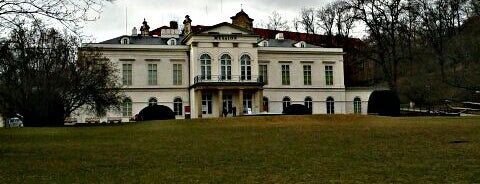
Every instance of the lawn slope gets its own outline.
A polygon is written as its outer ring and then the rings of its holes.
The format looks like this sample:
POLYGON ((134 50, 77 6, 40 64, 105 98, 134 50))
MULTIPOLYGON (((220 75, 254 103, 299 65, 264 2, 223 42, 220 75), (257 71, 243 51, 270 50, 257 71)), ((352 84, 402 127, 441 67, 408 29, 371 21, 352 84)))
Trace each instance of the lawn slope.
POLYGON ((351 183, 480 183, 480 118, 471 117, 431 118, 398 118, 367 116, 321 115, 309 116, 245 117, 218 119, 204 119, 132 123, 119 126, 89 127, 35 128, 0 129, 0 183, 293 183, 297 182, 316 183, 334 182, 351 183))

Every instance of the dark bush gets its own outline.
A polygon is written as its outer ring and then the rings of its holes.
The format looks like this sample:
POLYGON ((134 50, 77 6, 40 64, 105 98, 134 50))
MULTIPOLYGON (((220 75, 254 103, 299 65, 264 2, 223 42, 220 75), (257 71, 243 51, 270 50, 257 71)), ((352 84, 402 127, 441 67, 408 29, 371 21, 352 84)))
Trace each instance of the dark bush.
POLYGON ((29 127, 58 126, 63 126, 64 122, 64 117, 63 119, 64 111, 64 107, 61 99, 59 96, 52 93, 44 92, 38 92, 40 93, 35 93, 30 96, 30 102, 31 104, 28 109, 24 111, 20 114, 25 118, 23 120, 24 126, 29 127))
POLYGON ((303 105, 299 104, 292 104, 285 109, 283 113, 289 115, 305 115, 312 114, 312 110, 303 105))
POLYGON ((371 114, 377 114, 383 116, 399 116, 400 114, 400 101, 397 94, 395 92, 387 90, 384 90, 380 91, 374 91, 370 96, 368 106, 368 113, 371 114))
POLYGON ((169 107, 161 105, 151 105, 147 107, 146 107, 140 111, 140 112, 138 115, 137 120, 141 121, 152 120, 162 120, 175 119, 175 115, 174 113, 169 107))

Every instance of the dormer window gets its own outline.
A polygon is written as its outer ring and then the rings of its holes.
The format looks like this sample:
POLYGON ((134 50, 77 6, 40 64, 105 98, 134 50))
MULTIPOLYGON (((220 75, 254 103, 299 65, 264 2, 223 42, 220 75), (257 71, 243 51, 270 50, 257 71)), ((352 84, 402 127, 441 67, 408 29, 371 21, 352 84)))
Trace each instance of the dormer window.
POLYGON ((259 46, 264 47, 268 47, 268 41, 266 40, 262 41, 259 43, 259 46))
POLYGON ((168 40, 167 43, 169 45, 176 45, 176 39, 172 38, 168 40))
POLYGON ((123 37, 125 38, 122 38, 120 42, 121 44, 125 44, 125 45, 129 44, 129 38, 127 37, 123 37))
POLYGON ((296 44, 294 45, 297 47, 302 48, 306 48, 307 44, 305 43, 307 42, 301 41, 296 44))

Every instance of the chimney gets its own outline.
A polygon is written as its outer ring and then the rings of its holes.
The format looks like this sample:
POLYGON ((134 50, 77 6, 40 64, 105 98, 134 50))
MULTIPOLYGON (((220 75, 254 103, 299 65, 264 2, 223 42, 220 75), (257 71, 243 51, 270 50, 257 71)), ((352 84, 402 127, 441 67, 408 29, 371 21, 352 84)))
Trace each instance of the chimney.
POLYGON ((178 29, 178 22, 174 21, 170 21, 170 29, 178 29))
POLYGON ((278 33, 275 35, 275 39, 282 40, 284 39, 284 37, 283 33, 278 33))
POLYGON ((135 26, 132 30, 132 36, 137 36, 138 35, 136 27, 135 26))

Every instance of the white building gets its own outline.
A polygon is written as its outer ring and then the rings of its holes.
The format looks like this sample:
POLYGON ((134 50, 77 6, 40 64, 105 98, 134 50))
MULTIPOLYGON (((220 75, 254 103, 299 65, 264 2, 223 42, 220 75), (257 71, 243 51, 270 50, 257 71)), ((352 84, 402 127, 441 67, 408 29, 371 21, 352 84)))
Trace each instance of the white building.
POLYGON ((346 89, 344 83, 343 57, 344 53, 342 48, 324 48, 301 41, 285 39, 281 33, 270 39, 261 39, 253 33, 252 20, 243 10, 232 18, 232 23, 226 22, 211 26, 191 26, 192 20, 186 15, 182 34, 178 31, 178 27, 173 21, 169 27, 164 26, 150 33, 148 24, 145 20, 138 35, 135 27, 130 34, 87 46, 98 47, 106 57, 116 64, 119 70, 124 93, 129 97, 124 100, 121 112, 111 112, 107 116, 118 117, 132 117, 149 104, 154 103, 170 107, 177 114, 177 118, 185 118, 185 111, 191 111, 191 118, 208 117, 220 117, 224 106, 230 110, 235 106, 238 114, 281 113, 285 107, 291 104, 303 104, 312 109, 313 114, 340 114, 367 113, 368 99, 372 90, 368 89, 346 89), (152 35, 156 31, 161 34, 152 35))

